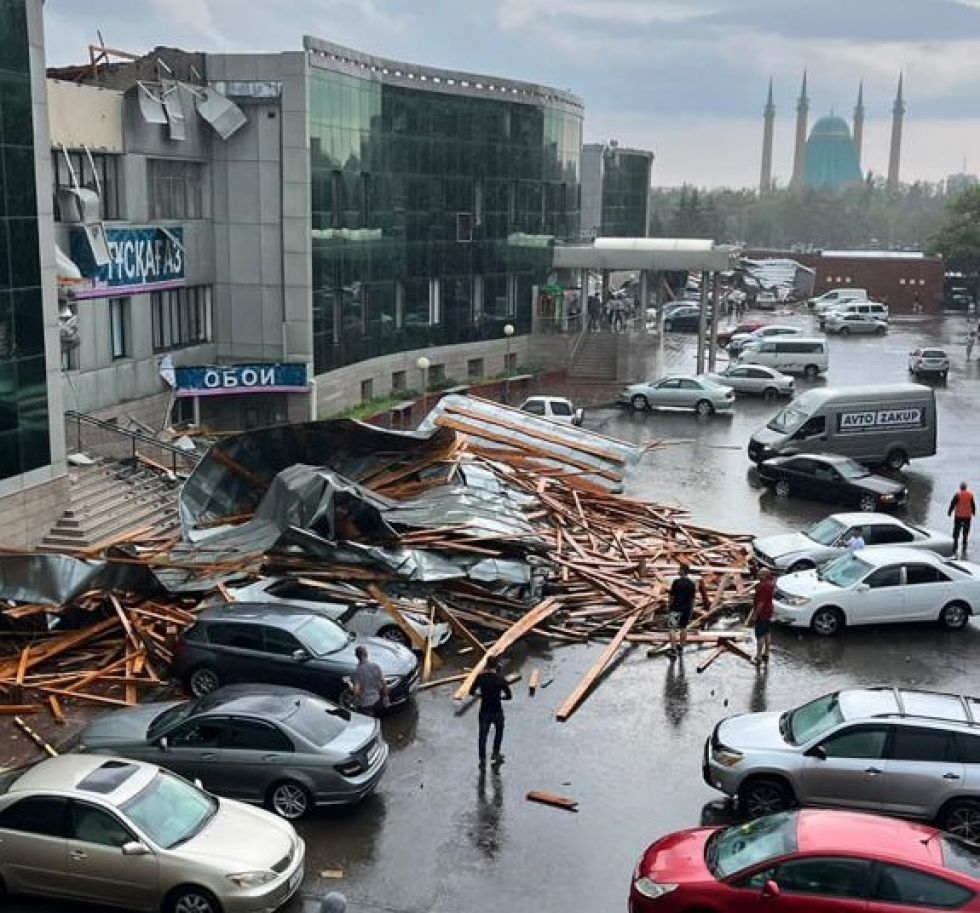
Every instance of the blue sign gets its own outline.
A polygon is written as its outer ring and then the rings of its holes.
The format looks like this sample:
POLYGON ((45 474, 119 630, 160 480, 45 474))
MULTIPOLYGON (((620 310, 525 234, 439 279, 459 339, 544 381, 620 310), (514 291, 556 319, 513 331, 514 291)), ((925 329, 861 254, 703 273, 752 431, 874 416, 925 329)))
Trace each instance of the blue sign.
POLYGON ((185 257, 182 226, 169 227, 107 228, 105 234, 110 263, 100 267, 96 265, 84 231, 76 230, 71 233, 71 256, 82 272, 92 283, 92 288, 76 291, 75 298, 90 298, 133 294, 178 287, 184 285, 185 257))
POLYGON ((300 363, 257 363, 250 364, 176 367, 176 396, 181 397, 280 392, 307 392, 307 365, 300 363))

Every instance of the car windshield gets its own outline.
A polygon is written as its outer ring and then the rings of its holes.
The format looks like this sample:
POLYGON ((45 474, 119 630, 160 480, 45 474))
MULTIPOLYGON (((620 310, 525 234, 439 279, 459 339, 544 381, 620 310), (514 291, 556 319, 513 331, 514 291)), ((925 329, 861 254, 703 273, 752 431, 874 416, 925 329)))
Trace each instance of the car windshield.
POLYGON ((217 812, 219 805, 214 797, 188 782, 164 771, 160 771, 149 784, 136 795, 121 806, 121 811, 158 846, 169 849, 187 841, 200 832, 217 812))
POLYGON ((790 404, 784 408, 771 419, 767 426, 770 429, 779 432, 790 433, 796 430, 808 418, 808 414, 790 404))
POLYGON ((309 620, 296 629, 296 634, 306 647, 313 653, 317 655, 323 655, 336 652, 346 646, 349 642, 348 633, 338 625, 326 619, 312 616, 309 620))
POLYGON ((724 879, 769 860, 792 853, 797 849, 797 812, 784 812, 759 818, 749 822, 717 831, 709 838, 705 848, 705 862, 716 879, 724 879))
POLYGON ((837 692, 816 699, 792 711, 786 712, 780 720, 780 730, 786 740, 795 745, 801 745, 819 737, 844 720, 840 709, 837 692))
POLYGON ((947 868, 976 880, 980 880, 980 846, 949 834, 942 834, 937 836, 941 843, 943 862, 947 868))
POLYGON ((872 569, 871 565, 861 559, 854 553, 848 553, 830 562, 816 572, 819 579, 841 588, 846 588, 852 586, 860 580, 872 569))
POLYGON ((194 711, 197 705, 195 701, 186 701, 171 707, 159 714, 149 725, 147 733, 147 740, 152 741, 165 731, 188 718, 194 711))
POLYGON ((945 351, 936 349, 927 349, 922 351, 922 357, 931 358, 943 359, 947 357, 945 351))
POLYGON ((845 528, 844 524, 830 517, 828 517, 810 526, 804 533, 806 537, 819 544, 827 546, 834 544, 839 538, 845 528))
POLYGON ((853 460, 846 459, 835 462, 834 466, 845 479, 855 479, 867 477, 871 474, 865 467, 853 460))

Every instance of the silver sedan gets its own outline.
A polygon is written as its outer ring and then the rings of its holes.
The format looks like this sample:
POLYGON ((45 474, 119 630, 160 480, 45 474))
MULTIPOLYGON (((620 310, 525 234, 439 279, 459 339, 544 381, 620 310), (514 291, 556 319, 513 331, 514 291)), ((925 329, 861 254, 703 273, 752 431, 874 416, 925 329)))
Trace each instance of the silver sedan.
POLYGON ((883 335, 888 332, 888 323, 866 314, 840 313, 832 312, 827 318, 824 327, 827 333, 834 333, 844 336, 852 334, 883 335))
POLYGON ((637 410, 660 408, 690 409, 700 415, 710 415, 716 412, 731 412, 734 401, 734 392, 730 386, 723 386, 705 376, 669 375, 658 380, 630 385, 620 395, 620 402, 637 410))
POLYGON ((771 399, 781 396, 794 396, 794 382, 793 378, 769 367, 761 365, 731 365, 723 373, 706 375, 709 379, 721 385, 730 386, 737 394, 761 395, 771 399))

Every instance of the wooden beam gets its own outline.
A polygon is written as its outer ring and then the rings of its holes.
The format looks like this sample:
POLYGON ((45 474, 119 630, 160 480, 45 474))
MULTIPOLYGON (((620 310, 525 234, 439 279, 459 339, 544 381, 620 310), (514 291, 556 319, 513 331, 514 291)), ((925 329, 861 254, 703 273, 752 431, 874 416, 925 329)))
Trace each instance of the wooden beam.
POLYGON ((556 794, 542 791, 532 790, 527 793, 525 800, 547 805, 572 812, 578 812, 578 801, 556 794))

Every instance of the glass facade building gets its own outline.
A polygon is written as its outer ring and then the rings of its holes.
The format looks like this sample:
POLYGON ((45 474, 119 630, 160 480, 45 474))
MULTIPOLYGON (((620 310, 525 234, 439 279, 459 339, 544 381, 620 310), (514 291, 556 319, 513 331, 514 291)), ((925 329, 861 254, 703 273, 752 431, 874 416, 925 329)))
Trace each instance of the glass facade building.
POLYGON ((605 150, 603 165, 602 192, 602 235, 609 237, 646 237, 648 229, 648 203, 651 180, 652 154, 645 151, 623 149, 612 147, 605 150))
POLYGON ((582 107, 574 97, 509 81, 417 69, 339 49, 337 54, 315 53, 310 56, 308 98, 311 176, 314 367, 317 374, 376 356, 412 349, 503 337, 503 325, 511 322, 520 334, 530 332, 533 287, 546 283, 551 264, 550 239, 568 240, 578 236, 582 107))
POLYGON ((0 480, 50 464, 50 459, 42 287, 38 239, 38 221, 27 13, 25 0, 0 0, 0 187, 0 480))

